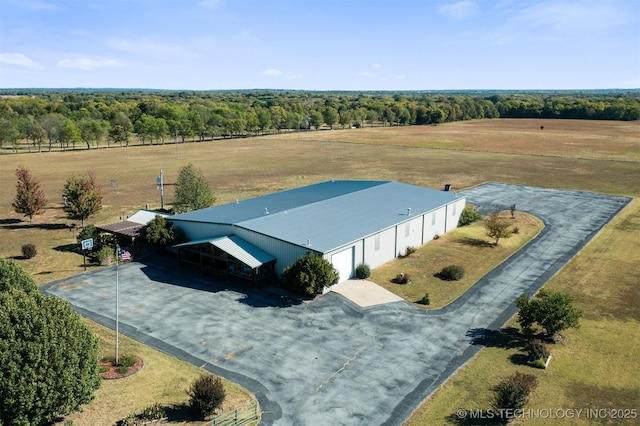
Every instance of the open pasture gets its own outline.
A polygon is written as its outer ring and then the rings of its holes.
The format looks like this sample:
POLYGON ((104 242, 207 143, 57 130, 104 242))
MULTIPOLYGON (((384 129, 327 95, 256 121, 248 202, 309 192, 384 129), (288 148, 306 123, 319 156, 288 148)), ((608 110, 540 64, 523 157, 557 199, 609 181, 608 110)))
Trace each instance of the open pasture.
MULTIPOLYGON (((637 122, 618 122, 563 120, 510 120, 498 119, 427 126, 375 128, 293 133, 256 138, 183 144, 0 156, 0 256, 15 258, 40 284, 82 272, 82 258, 68 249, 76 245, 77 231, 62 210, 61 190, 68 176, 94 170, 104 189, 103 209, 86 223, 104 224, 117 221, 148 205, 152 208, 160 208, 160 196, 155 179, 163 168, 165 180, 165 205, 173 200, 173 184, 181 167, 190 163, 203 171, 220 203, 331 179, 388 179, 437 188, 449 182, 455 190, 489 181, 597 192, 640 198, 640 135, 637 122), (41 183, 50 201, 44 215, 34 217, 33 223, 24 222, 11 206, 15 193, 15 168, 20 165, 28 167, 41 183), (35 243, 39 254, 31 260, 20 260, 21 246, 26 243, 35 243)), ((570 334, 568 346, 557 349, 556 375, 567 379, 542 382, 533 404, 545 408, 552 395, 560 394, 566 403, 581 404, 588 399, 601 403, 621 392, 627 397, 624 401, 637 404, 640 385, 634 380, 618 384, 625 373, 636 368, 628 362, 637 358, 637 343, 629 347, 621 342, 638 342, 638 264, 631 257, 638 249, 638 209, 636 201, 624 211, 624 217, 601 233, 573 262, 556 276, 551 283, 555 288, 572 291, 586 315, 583 328, 570 334), (570 363, 577 351, 585 361, 578 370, 570 363), (590 371, 598 370, 598 382, 593 381, 590 371)), ((457 382, 464 386, 465 376, 457 376, 423 408, 429 415, 417 417, 417 424, 442 424, 455 407, 484 407, 482 400, 475 405, 458 399, 457 382)), ((465 368, 471 378, 489 364, 495 367, 495 377, 510 371, 509 353, 503 346, 486 350, 465 368)), ((492 385, 483 378, 485 388, 473 390, 470 401, 492 385)))
POLYGON ((20 263, 41 283, 82 272, 82 259, 68 250, 75 241, 76 230, 69 227, 75 222, 66 218, 62 208, 61 190, 68 176, 93 170, 104 189, 103 209, 86 223, 106 224, 121 220, 147 205, 152 209, 160 207, 160 192, 155 185, 160 169, 164 170, 165 207, 173 200, 173 186, 180 168, 190 163, 205 173, 219 204, 330 179, 389 179, 436 188, 450 182, 454 190, 489 181, 598 192, 636 197, 640 195, 640 136, 632 132, 638 123, 570 120, 509 120, 497 119, 430 126, 314 131, 245 139, 230 139, 207 142, 74 151, 0 156, 0 173, 3 183, 0 187, 0 257, 20 257, 22 244, 35 243, 38 249, 38 256, 20 263), (20 165, 27 166, 40 181, 49 201, 45 214, 34 217, 33 223, 24 222, 11 206, 15 193, 15 168, 20 165), (533 146, 541 132, 548 138, 546 145, 556 148, 548 153, 533 146), (628 151, 624 158, 613 160, 609 152, 628 151), (449 148, 440 146, 442 140, 454 140, 449 148), (581 142, 574 145, 566 144, 571 138, 581 142), (464 143, 471 148, 460 149, 464 143))

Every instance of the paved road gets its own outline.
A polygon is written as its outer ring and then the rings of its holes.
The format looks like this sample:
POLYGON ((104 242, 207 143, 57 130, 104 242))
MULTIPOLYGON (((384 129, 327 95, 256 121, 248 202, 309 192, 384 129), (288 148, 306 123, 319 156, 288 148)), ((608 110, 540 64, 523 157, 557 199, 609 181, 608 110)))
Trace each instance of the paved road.
MULTIPOLYGON (((592 238, 629 200, 622 198, 581 192, 553 190, 491 183, 462 192, 485 213, 517 204, 517 209, 539 216, 547 225, 537 239, 485 277, 456 302, 438 311, 424 311, 404 302, 361 308, 336 293, 329 293, 308 304, 279 293, 242 291, 196 277, 175 268, 170 259, 159 264, 130 263, 119 268, 120 296, 120 330, 129 336, 237 382, 256 393, 261 405, 264 425, 400 425, 420 403, 482 347, 483 337, 488 336, 515 313, 514 299, 522 293, 533 294, 592 238)), ((68 300, 83 314, 110 327, 114 327, 115 269, 111 268, 83 274, 48 284, 47 291, 68 300)))

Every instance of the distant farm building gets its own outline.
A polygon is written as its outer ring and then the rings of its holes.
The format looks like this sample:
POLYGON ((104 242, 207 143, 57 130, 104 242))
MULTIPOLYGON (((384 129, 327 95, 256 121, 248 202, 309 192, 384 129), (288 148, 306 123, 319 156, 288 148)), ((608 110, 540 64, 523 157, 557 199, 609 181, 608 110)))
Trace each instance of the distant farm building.
POLYGON ((457 227, 460 215, 465 205, 465 198, 453 192, 436 190, 392 181, 367 181, 333 180, 308 186, 279 192, 218 206, 167 217, 174 226, 182 229, 190 241, 176 246, 179 264, 193 264, 208 272, 237 276, 258 282, 275 274, 279 276, 283 269, 311 251, 322 256, 332 263, 343 281, 353 277, 356 266, 366 262, 372 269, 404 254, 409 246, 417 247, 457 227))

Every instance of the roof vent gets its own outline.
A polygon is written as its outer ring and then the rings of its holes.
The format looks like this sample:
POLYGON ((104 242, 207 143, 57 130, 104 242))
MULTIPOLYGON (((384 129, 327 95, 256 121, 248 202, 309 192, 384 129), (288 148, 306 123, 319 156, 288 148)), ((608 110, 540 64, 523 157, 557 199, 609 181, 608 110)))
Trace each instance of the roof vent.
POLYGON ((265 209, 265 214, 269 214, 268 208, 266 206, 265 209))
POLYGON ((237 198, 235 201, 236 204, 239 204, 239 200, 237 198))
POLYGON ((309 238, 307 241, 307 246, 311 246, 311 241, 309 238))
POLYGON ((451 190, 451 186, 453 185, 450 184, 445 184, 444 187, 444 191, 448 192, 449 191, 451 190))
POLYGON ((411 208, 408 208, 407 211, 407 215, 410 216, 411 214, 411 208))

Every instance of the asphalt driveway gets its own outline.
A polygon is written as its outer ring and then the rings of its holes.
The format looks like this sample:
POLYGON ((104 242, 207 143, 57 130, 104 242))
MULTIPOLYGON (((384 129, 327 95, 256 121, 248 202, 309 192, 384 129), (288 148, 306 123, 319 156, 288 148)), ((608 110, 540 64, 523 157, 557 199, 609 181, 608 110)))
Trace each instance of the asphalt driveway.
MULTIPOLYGON (((625 198, 589 193, 489 183, 461 192, 484 213, 508 208, 511 204, 542 219, 546 226, 540 235, 525 248, 486 276, 456 302, 438 311, 424 311, 405 302, 396 302, 362 308, 333 291, 307 304, 277 291, 245 291, 196 276, 193 272, 178 269, 170 258, 147 264, 134 262, 119 267, 120 332, 243 385, 256 394, 261 405, 264 425, 397 425, 402 423, 422 401, 480 349, 490 335, 515 313, 514 299, 522 293, 533 294, 589 241, 629 200, 625 198)), ((114 328, 115 286, 115 267, 76 276, 48 284, 45 291, 70 301, 83 315, 114 328)))

